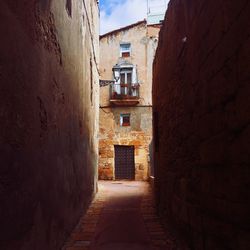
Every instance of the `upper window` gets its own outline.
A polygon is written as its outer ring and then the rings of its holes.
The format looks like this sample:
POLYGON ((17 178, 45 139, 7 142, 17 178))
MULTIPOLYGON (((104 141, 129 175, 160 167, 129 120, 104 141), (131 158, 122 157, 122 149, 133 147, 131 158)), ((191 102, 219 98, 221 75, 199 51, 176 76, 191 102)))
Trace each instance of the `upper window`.
POLYGON ((67 0, 66 3, 66 9, 69 16, 72 17, 72 0, 67 0))
POLYGON ((123 43, 121 44, 120 45, 120 57, 130 57, 131 51, 131 44, 129 43, 123 43))

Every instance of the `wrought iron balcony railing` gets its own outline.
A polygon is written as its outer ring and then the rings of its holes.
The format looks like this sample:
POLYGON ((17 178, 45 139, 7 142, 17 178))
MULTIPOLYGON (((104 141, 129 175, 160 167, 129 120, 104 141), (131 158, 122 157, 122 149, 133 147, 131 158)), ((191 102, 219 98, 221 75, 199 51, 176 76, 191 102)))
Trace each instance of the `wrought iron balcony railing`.
POLYGON ((111 92, 110 99, 113 100, 117 100, 134 99, 139 99, 139 91, 140 85, 138 84, 117 84, 115 83, 110 85, 111 87, 111 92))

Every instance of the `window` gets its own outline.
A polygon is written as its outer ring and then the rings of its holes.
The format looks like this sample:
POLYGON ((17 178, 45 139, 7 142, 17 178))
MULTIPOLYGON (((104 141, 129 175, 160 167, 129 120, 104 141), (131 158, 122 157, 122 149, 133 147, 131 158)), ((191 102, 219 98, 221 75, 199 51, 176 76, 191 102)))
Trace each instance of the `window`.
POLYGON ((69 16, 72 17, 72 0, 66 0, 66 9, 69 16))
POLYGON ((120 78, 121 90, 121 94, 125 95, 129 95, 131 91, 132 77, 132 70, 128 69, 122 69, 120 73, 120 78))
POLYGON ((120 126, 130 126, 130 114, 121 114, 120 117, 120 126))
POLYGON ((120 57, 130 57, 131 51, 131 44, 129 43, 123 43, 121 44, 120 45, 120 57))
POLYGON ((90 59, 90 87, 91 91, 90 95, 91 105, 93 105, 93 69, 92 56, 90 59))
POLYGON ((131 85, 132 83, 132 70, 128 70, 130 69, 126 70, 121 70, 120 75, 120 83, 122 84, 126 84, 131 85))

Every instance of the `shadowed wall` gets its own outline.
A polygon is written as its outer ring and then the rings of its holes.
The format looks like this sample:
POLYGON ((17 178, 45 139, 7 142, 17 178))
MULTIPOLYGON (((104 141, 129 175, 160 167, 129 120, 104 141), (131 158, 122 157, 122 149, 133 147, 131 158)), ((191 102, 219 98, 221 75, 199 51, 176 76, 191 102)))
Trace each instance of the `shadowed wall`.
POLYGON ((156 193, 159 211, 166 224, 171 224, 175 229, 186 241, 191 249, 247 249, 250 244, 250 214, 250 167, 250 103, 249 99, 250 93, 250 23, 249 19, 250 7, 249 1, 243 0, 238 1, 172 0, 168 9, 165 22, 160 34, 159 44, 154 65, 153 99, 154 109, 154 122, 156 193))
POLYGON ((96 182, 97 153, 98 97, 99 85, 97 68, 98 58, 98 11, 96 1, 42 1, 26 0, 19 1, 7 0, 0 3, 0 14, 1 18, 0 29, 1 34, 0 59, 0 149, 1 158, 0 179, 0 223, 1 227, 0 242, 0 249, 7 250, 27 249, 36 250, 52 250, 59 249, 77 222, 81 212, 88 204, 95 190, 96 182))

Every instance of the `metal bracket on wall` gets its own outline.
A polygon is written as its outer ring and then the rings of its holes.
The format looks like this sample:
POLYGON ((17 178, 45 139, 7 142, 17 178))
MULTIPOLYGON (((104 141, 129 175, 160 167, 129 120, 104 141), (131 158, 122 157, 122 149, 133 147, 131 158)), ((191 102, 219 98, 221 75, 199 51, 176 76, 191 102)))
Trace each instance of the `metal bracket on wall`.
POLYGON ((100 87, 102 87, 112 84, 116 83, 115 82, 114 80, 100 80, 99 83, 100 87))

